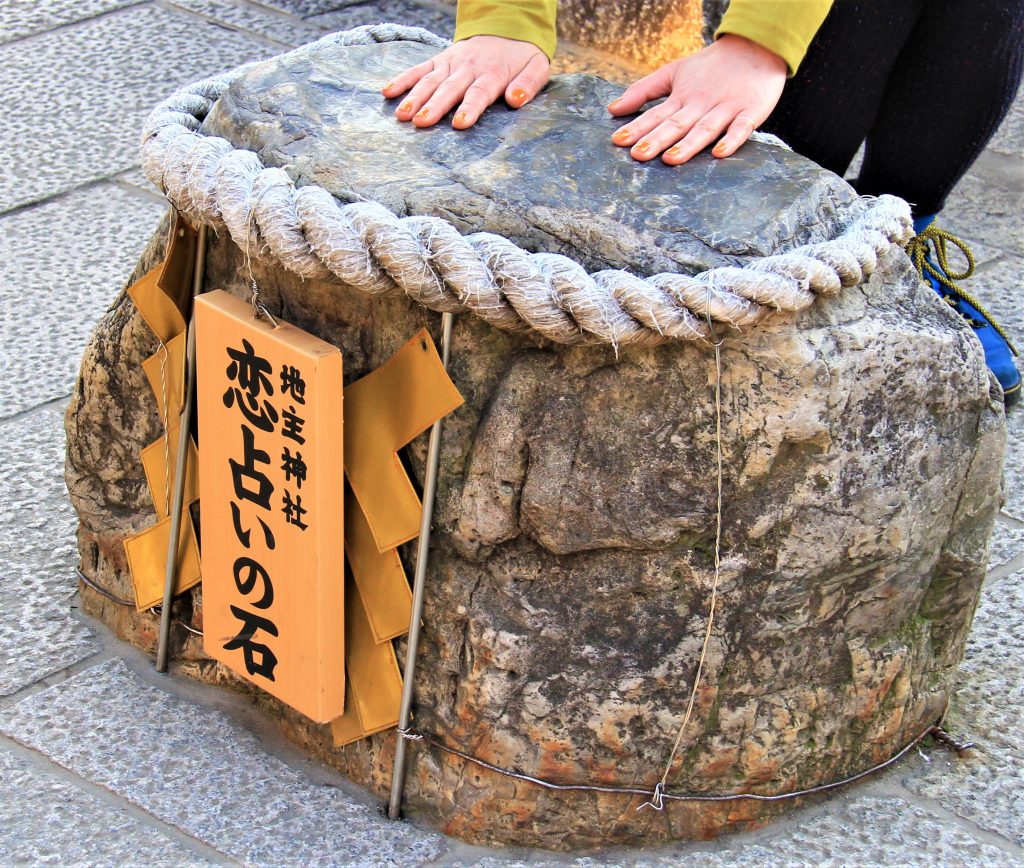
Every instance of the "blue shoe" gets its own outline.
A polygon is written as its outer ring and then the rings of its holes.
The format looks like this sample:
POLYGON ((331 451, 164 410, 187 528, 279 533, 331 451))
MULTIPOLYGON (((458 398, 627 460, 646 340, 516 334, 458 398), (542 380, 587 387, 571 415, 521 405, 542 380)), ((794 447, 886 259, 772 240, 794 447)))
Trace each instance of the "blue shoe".
POLYGON ((956 281, 967 279, 973 274, 975 267, 973 255, 965 242, 953 235, 932 225, 934 215, 915 219, 914 226, 917 235, 907 245, 907 252, 923 279, 972 326, 982 345, 987 365, 997 378, 1003 390, 1004 405, 1008 408, 1016 404, 1021 395, 1022 378, 1012 358, 1019 354, 1004 330, 976 299, 957 285, 956 281), (969 264, 963 272, 956 272, 951 269, 947 256, 947 241, 959 248, 969 264), (932 247, 934 251, 934 262, 932 258, 932 247))

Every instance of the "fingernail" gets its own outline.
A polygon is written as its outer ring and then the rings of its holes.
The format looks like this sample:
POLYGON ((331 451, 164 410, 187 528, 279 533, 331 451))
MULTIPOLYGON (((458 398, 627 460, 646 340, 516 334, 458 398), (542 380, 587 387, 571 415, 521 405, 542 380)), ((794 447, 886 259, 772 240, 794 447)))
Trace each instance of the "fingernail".
POLYGON ((671 157, 675 157, 681 155, 682 151, 679 147, 672 147, 665 152, 665 156, 671 157))
POLYGON ((608 110, 612 110, 622 102, 622 98, 617 98, 608 105, 608 110))
POLYGON ((527 92, 522 89, 517 89, 511 92, 511 98, 517 106, 522 105, 527 99, 527 92))
POLYGON ((623 128, 615 132, 612 137, 614 141, 619 142, 624 142, 628 140, 631 135, 631 131, 627 129, 623 128))
POLYGON ((427 119, 430 115, 430 110, 426 108, 423 108, 414 116, 421 119, 427 119))
POLYGON ((403 102, 399 107, 399 111, 404 112, 408 112, 412 110, 412 105, 411 101, 407 101, 403 102))
POLYGON ((382 91, 387 91, 391 89, 394 85, 394 81, 390 81, 383 86, 382 91))
POLYGON ((634 146, 634 149, 639 153, 644 153, 650 149, 650 143, 645 141, 641 141, 634 146))
POLYGON ((725 144, 719 143, 714 148, 712 152, 714 156, 721 157, 726 155, 727 148, 725 144))
POLYGON ((465 111, 460 111, 455 115, 454 120, 455 125, 461 125, 465 124, 467 120, 467 116, 465 111))

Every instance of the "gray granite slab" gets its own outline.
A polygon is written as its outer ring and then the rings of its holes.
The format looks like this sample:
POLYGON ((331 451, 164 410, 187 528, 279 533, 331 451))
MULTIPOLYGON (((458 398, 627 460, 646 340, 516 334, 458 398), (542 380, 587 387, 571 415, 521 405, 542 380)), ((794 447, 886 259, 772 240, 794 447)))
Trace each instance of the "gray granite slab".
POLYGON ((989 144, 987 149, 1011 157, 1024 158, 1024 89, 1021 89, 997 132, 989 144))
POLYGON ((165 198, 155 185, 150 182, 141 168, 139 166, 114 176, 109 180, 114 183, 129 188, 131 192, 140 192, 152 197, 156 197, 162 202, 166 202, 165 198))
POLYGON ((954 733, 961 733, 979 745, 968 756, 957 758, 941 752, 933 752, 931 764, 920 765, 905 781, 910 790, 937 800, 946 808, 984 828, 1024 845, 1024 770, 1021 759, 1021 731, 1024 705, 1024 573, 1013 574, 985 589, 977 612, 947 724, 954 733))
POLYGON ((1013 517, 1024 520, 1024 411, 1023 407, 1016 411, 1012 411, 1008 416, 1006 454, 1004 465, 1004 495, 1005 499, 1004 510, 1013 517))
POLYGON ((1001 160, 987 160, 984 156, 954 189, 941 216, 942 226, 955 234, 980 242, 999 247, 1010 253, 1024 254, 1024 195, 1022 191, 1023 171, 1007 168, 1001 160))
POLYGON ((0 749, 0 864, 121 866, 131 864, 162 866, 204 865, 210 863, 131 814, 79 788, 54 774, 41 770, 22 757, 0 749))
POLYGON ((1018 526, 1003 519, 997 519, 990 544, 989 571, 993 570, 1007 563, 1024 552, 1024 528, 1018 526))
POLYGON ((712 842, 646 850, 618 850, 591 856, 516 853, 454 860, 443 864, 487 868, 551 868, 561 865, 588 868, 605 865, 628 866, 698 865, 703 866, 753 866, 825 868, 829 866, 915 866, 931 868, 938 865, 987 866, 1015 864, 1012 845, 1005 849, 983 840, 964 826, 952 823, 940 814, 896 797, 836 797, 822 807, 801 812, 758 833, 712 842))
POLYGON ((261 5, 272 7, 299 17, 308 17, 342 8, 353 4, 354 0, 259 0, 261 5))
POLYGON ((278 42, 283 46, 293 47, 322 37, 325 31, 314 18, 308 23, 294 16, 248 3, 229 0, 173 0, 173 6, 212 19, 229 27, 255 34, 278 42))
POLYGON ((10 694, 97 652, 99 647, 89 628, 71 617, 70 600, 78 584, 73 570, 77 560, 75 541, 76 516, 67 499, 63 476, 64 435, 63 428, 63 406, 50 406, 0 426, 0 436, 5 446, 0 464, 0 484, 4 505, 0 513, 0 633, 0 696, 10 694))
POLYGON ((455 8, 428 3, 419 3, 414 0, 381 0, 381 2, 371 2, 354 4, 335 11, 313 16, 308 20, 329 30, 344 30, 361 25, 385 22, 395 22, 406 25, 423 27, 442 36, 451 38, 454 32, 455 8))
MULTIPOLYGON (((963 282, 963 287, 976 296, 1007 331, 1020 350, 1024 351, 1024 256, 1004 254, 997 259, 980 264, 973 278, 963 282)), ((1024 362, 1018 361, 1023 367, 1024 362)))
POLYGON ((41 403, 71 393, 84 347, 96 321, 115 297, 166 206, 108 183, 0 217, 0 309, 4 311, 0 324, 0 362, 6 375, 0 379, 0 420, 41 403))
POLYGON ((988 866, 1010 864, 1012 859, 1006 850, 983 841, 964 827, 952 823, 939 812, 926 809, 897 797, 860 798, 853 795, 831 800, 825 810, 810 818, 797 818, 778 833, 763 836, 756 845, 733 847, 727 846, 707 862, 712 865, 825 866, 918 866, 929 868, 938 865, 988 866))
POLYGON ((47 0, 43 2, 36 0, 5 0, 0 5, 0 44, 11 42, 64 25, 83 20, 135 3, 139 0, 47 0))
POLYGON ((138 142, 142 122, 151 108, 179 86, 250 60, 276 53, 278 48, 256 37, 226 30, 188 15, 155 5, 139 5, 73 26, 0 47, 0 91, 4 96, 4 120, 0 132, 0 212, 128 169, 138 163, 138 142))
POLYGON ((141 681, 121 660, 111 660, 88 669, 50 689, 33 694, 0 714, 0 731, 41 752, 78 775, 113 790, 140 807, 233 858, 253 865, 411 865, 435 858, 443 848, 443 837, 406 824, 394 824, 383 818, 369 799, 357 799, 335 787, 317 783, 263 748, 258 739, 221 712, 189 702, 141 681))

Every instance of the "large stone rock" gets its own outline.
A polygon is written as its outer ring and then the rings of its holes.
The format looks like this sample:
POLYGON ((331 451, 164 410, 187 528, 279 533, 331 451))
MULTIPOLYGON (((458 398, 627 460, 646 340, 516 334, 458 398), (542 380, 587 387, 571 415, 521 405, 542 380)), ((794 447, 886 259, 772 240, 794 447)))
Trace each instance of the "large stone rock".
MULTIPOLYGON (((676 789, 701 793, 782 792, 832 781, 888 757, 942 715, 977 601, 999 495, 1005 420, 970 328, 920 284, 904 253, 893 249, 871 279, 797 315, 779 313, 744 335, 729 335, 721 351, 723 494, 721 585, 704 677, 671 781, 676 789)), ((563 783, 651 786, 660 776, 689 698, 708 615, 716 532, 715 360, 709 347, 678 343, 654 348, 562 347, 498 331, 467 314, 455 322, 452 375, 467 401, 447 422, 417 690, 416 727, 496 765, 563 783)), ((636 164, 608 143, 610 85, 588 77, 563 77, 523 111, 494 108, 471 133, 400 127, 376 93, 387 77, 427 53, 421 46, 398 44, 323 51, 257 67, 233 86, 205 124, 305 183, 319 183, 342 198, 372 197, 400 213, 440 214, 466 231, 497 231, 532 249, 561 251, 591 266, 692 270, 756 257, 837 233, 854 209, 854 193, 843 181, 784 149, 752 143, 727 162, 704 156, 681 168, 636 164)), ((541 789, 418 743, 411 747, 408 804, 447 831, 471 840, 570 848, 708 835, 765 821, 778 804, 672 802, 663 813, 636 810, 640 797, 541 789)), ((156 347, 124 294, 97 327, 68 416, 68 484, 80 517, 82 569, 118 597, 132 595, 119 540, 154 520, 137 453, 159 433, 157 415, 138 363, 156 347)), ((303 281, 257 258, 253 271, 271 311, 341 347, 349 381, 378 366, 421 325, 436 329, 438 317, 399 297, 371 298, 336 283, 303 281)), ((314 754, 382 794, 389 780, 394 732, 335 751, 328 732, 262 696, 265 709, 314 754)), ((224 235, 212 240, 205 285, 248 294, 244 254, 224 235)), ((143 647, 153 647, 153 621, 83 588, 85 608, 143 647)), ((174 653, 198 677, 242 687, 182 629, 174 653)), ((141 273, 160 256, 165 230, 159 229, 136 272, 141 273)), ((178 601, 180 618, 200 623, 199 595, 178 601)), ((423 438, 410 448, 412 467, 423 472, 423 438)))

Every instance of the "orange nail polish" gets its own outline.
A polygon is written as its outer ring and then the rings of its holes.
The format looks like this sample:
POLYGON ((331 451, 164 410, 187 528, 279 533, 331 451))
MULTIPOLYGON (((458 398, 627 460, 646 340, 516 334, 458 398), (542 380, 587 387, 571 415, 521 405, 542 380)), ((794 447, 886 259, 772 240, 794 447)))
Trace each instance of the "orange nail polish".
POLYGON ((521 89, 517 89, 511 92, 511 99, 516 106, 520 106, 526 102, 528 96, 525 90, 521 89))
POLYGON ((665 156, 674 157, 679 156, 683 151, 678 147, 672 147, 665 152, 665 156))
POLYGON ((384 85, 382 89, 382 91, 387 91, 391 89, 394 85, 394 82, 389 81, 389 82, 384 85))
POLYGON ((720 143, 714 147, 712 153, 717 157, 721 157, 725 156, 726 152, 726 146, 720 143))
POLYGON ((467 116, 465 111, 460 111, 455 115, 454 120, 455 125, 461 125, 465 124, 467 120, 467 116))
POLYGON ((415 116, 421 119, 427 119, 430 115, 429 109, 424 108, 419 111, 415 116))
POLYGON ((399 111, 404 112, 408 112, 412 110, 412 105, 411 101, 407 101, 403 102, 399 107, 399 111))
POLYGON ((620 129, 613 134, 612 139, 617 142, 623 143, 629 139, 631 135, 631 131, 624 128, 620 129))
POLYGON ((642 141, 635 145, 635 150, 639 153, 644 153, 650 149, 650 142, 642 141))

